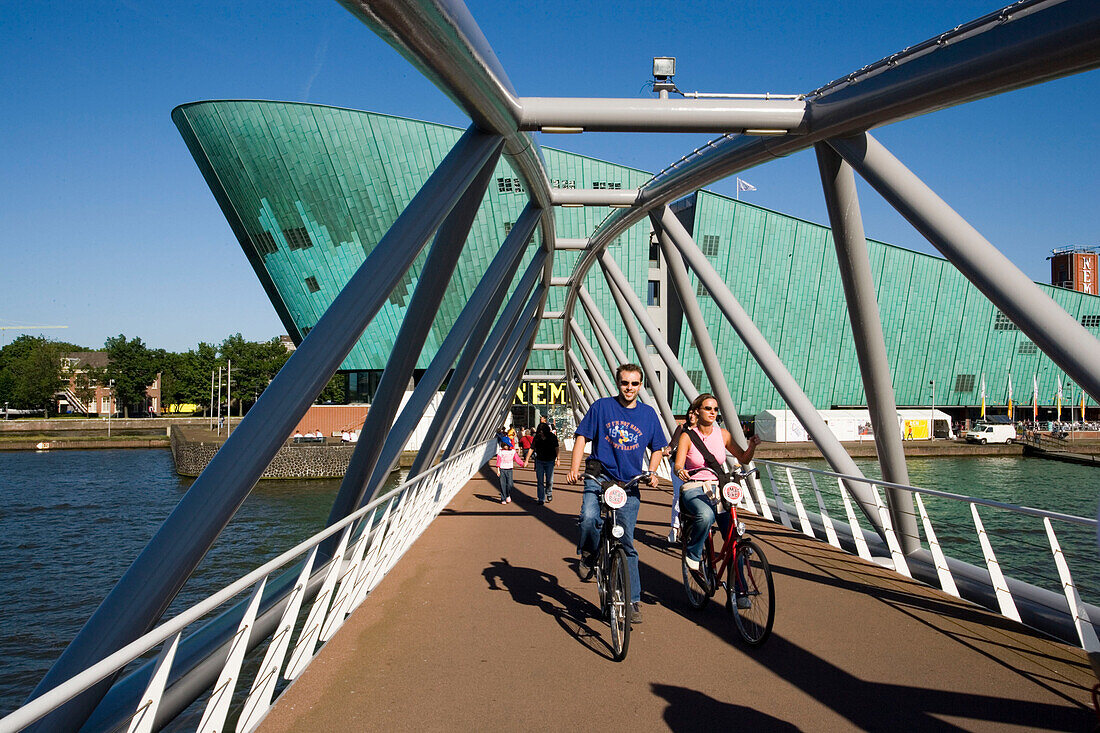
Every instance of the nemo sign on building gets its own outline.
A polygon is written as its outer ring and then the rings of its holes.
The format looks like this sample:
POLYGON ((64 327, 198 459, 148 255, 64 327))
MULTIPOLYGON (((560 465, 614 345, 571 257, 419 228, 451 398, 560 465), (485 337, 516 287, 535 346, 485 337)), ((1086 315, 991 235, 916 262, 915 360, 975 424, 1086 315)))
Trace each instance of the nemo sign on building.
POLYGON ((517 389, 514 401, 514 405, 564 405, 568 403, 565 383, 537 381, 528 381, 521 384, 517 389))

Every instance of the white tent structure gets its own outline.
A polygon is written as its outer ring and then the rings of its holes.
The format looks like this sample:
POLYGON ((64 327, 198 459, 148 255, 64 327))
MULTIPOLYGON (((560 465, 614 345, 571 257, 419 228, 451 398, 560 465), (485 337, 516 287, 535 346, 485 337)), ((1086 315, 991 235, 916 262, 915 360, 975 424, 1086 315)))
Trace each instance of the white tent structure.
MULTIPOLYGON (((764 410, 755 416, 755 432, 764 442, 805 442, 810 440, 808 433, 792 410, 764 410)), ((819 414, 839 441, 861 441, 874 439, 874 432, 868 410, 818 410, 819 414)), ((933 414, 931 409, 898 410, 898 429, 903 439, 929 439, 929 421, 933 414)), ((936 409, 934 416, 937 437, 953 437, 950 426, 950 416, 936 409)))

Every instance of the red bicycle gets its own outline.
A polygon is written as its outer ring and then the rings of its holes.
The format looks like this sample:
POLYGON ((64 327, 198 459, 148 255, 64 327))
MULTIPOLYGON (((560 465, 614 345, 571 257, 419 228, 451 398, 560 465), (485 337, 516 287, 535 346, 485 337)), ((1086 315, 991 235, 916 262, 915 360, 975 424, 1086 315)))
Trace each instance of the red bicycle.
POLYGON ((720 551, 714 551, 714 537, 722 535, 713 524, 710 528, 698 570, 692 570, 687 563, 687 532, 682 532, 681 545, 683 583, 689 604, 696 609, 702 609, 720 587, 727 591, 727 610, 731 615, 741 638, 750 646, 758 646, 766 641, 771 632, 774 620, 774 586, 770 566, 762 550, 747 536, 744 523, 737 520, 736 507, 741 498, 742 484, 756 469, 747 472, 740 471, 731 476, 731 481, 721 488, 721 495, 730 511, 730 523, 720 551))

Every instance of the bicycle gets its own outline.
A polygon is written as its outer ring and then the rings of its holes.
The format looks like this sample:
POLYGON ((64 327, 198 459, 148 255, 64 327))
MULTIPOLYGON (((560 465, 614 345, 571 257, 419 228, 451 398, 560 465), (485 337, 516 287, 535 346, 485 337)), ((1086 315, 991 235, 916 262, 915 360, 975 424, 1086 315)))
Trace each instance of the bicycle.
POLYGON ((741 499, 741 483, 755 472, 755 468, 748 472, 740 471, 731 476, 731 481, 721 488, 722 497, 730 511, 730 522, 721 551, 715 553, 713 536, 719 533, 713 524, 709 530, 698 570, 692 570, 687 563, 688 531, 682 532, 681 547, 683 583, 689 604, 696 610, 701 610, 720 587, 727 591, 727 608, 743 641, 750 646, 759 646, 766 641, 771 632, 774 621, 774 586, 770 566, 763 552, 746 534, 745 524, 737 520, 736 505, 741 499))
POLYGON ((632 611, 630 597, 630 571, 625 550, 621 541, 626 529, 616 521, 616 511, 627 504, 627 491, 652 475, 645 472, 622 484, 604 476, 585 473, 582 478, 594 480, 602 489, 600 496, 602 526, 596 560, 593 566, 598 591, 601 614, 609 623, 611 631, 611 645, 614 661, 622 661, 627 655, 632 619, 632 611))

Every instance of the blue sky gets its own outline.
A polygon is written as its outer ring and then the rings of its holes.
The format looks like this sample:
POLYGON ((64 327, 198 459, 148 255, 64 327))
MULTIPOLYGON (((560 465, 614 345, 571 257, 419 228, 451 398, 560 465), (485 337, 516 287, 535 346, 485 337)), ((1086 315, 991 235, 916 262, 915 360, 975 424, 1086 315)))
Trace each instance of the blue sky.
MULTIPOLYGON (((305 101, 371 110, 466 127, 466 117, 402 58, 335 2, 294 3, 283 0, 165 4, 124 1, 8 3, 0 25, 0 99, 0 237, 0 325, 68 325, 42 334, 98 348, 109 335, 141 336, 151 346, 180 350, 239 331, 252 340, 268 338, 284 331, 169 117, 178 103, 222 97, 305 101)), ((886 3, 863 0, 622 4, 476 0, 468 4, 521 96, 646 96, 652 55, 677 56, 677 83, 684 91, 801 93, 1003 5, 994 1, 886 3)), ((1100 74, 1092 72, 878 129, 876 136, 1034 280, 1047 281, 1052 246, 1100 244, 1097 123, 1100 113, 1100 74)), ((759 189, 744 200, 818 222, 827 221, 813 155, 809 151, 743 173, 759 189)), ((541 138, 545 144, 656 172, 705 140, 708 136, 587 134, 541 138)), ((867 236, 923 251, 933 250, 865 185, 860 196, 867 236)), ((0 330, 0 345, 20 333, 0 330)), ((710 188, 731 194, 729 181, 710 188)))

